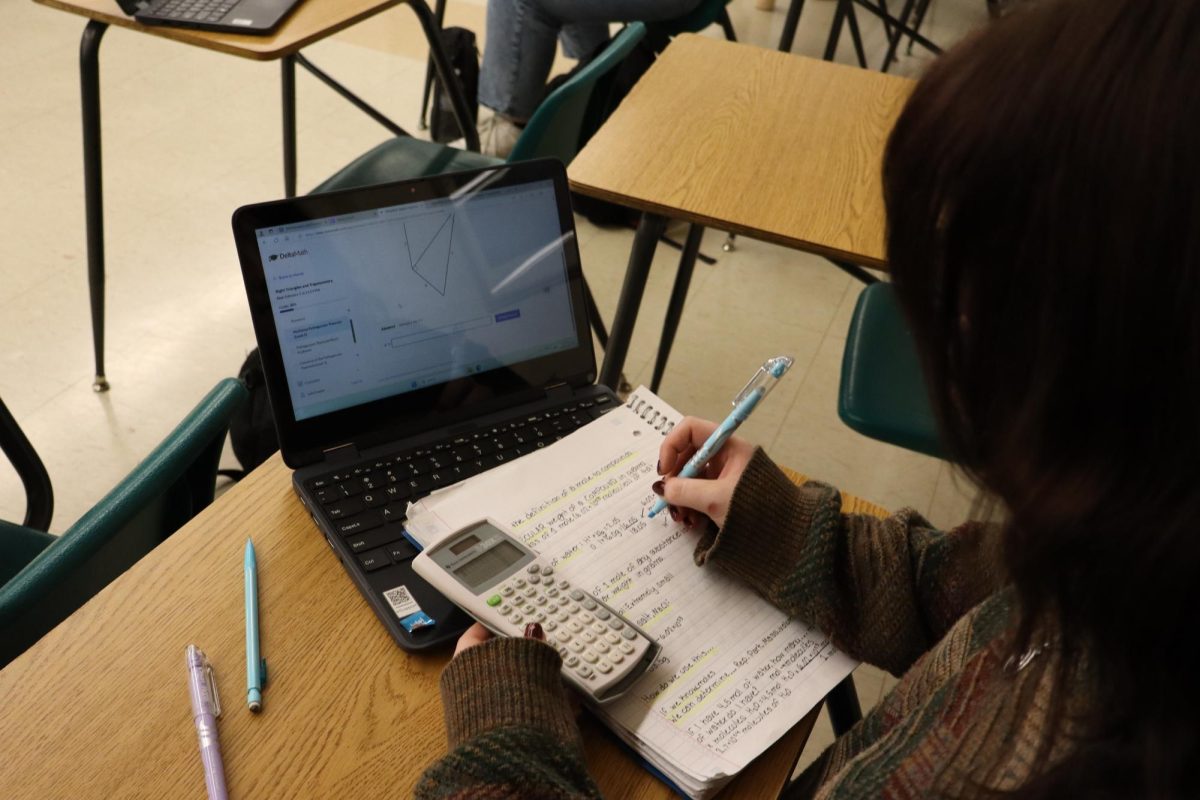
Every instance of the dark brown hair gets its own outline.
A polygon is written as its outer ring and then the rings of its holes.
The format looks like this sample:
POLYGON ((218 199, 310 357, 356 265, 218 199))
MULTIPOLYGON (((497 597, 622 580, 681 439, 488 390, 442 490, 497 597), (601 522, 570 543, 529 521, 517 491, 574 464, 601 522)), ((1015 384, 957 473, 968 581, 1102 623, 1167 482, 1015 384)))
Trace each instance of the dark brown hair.
POLYGON ((1039 621, 1050 620, 1067 655, 1060 680, 1085 657, 1093 710, 1079 722, 1083 735, 1065 762, 1048 764, 1024 793, 1043 796, 1146 797, 1200 796, 1200 650, 1197 623, 1200 618, 1200 3, 1195 0, 1071 0, 1033 3, 959 45, 936 63, 919 83, 891 135, 884 167, 889 259, 895 285, 915 333, 935 411, 952 457, 1005 507, 1005 560, 1020 600, 1022 622, 1014 649, 1026 648, 1039 621))

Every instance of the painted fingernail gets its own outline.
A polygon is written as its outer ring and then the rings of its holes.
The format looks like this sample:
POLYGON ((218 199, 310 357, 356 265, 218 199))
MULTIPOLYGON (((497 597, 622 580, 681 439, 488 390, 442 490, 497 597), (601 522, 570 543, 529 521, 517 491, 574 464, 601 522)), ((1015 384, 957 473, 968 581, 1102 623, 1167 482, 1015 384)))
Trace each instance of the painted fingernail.
POLYGON ((665 473, 664 472, 661 467, 661 460, 659 460, 656 464, 656 470, 657 474, 661 475, 665 473))
POLYGON ((664 496, 664 481, 660 480, 653 483, 651 487, 653 492, 659 496, 664 496))
POLYGON ((671 504, 668 508, 672 520, 678 522, 680 519, 680 513, 678 508, 672 505, 671 504))
POLYGON ((535 622, 533 622, 526 625, 524 632, 525 638, 529 638, 541 641, 545 641, 545 635, 541 625, 535 622))

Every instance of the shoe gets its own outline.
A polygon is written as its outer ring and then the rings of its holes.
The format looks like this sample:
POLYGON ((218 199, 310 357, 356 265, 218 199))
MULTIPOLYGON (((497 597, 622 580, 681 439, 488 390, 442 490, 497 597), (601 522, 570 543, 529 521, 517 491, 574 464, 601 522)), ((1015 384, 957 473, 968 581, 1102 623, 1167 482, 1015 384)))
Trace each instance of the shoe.
POLYGON ((485 118, 478 124, 477 129, 480 141, 480 150, 481 154, 497 158, 507 158, 511 153, 523 130, 523 126, 497 113, 485 118))

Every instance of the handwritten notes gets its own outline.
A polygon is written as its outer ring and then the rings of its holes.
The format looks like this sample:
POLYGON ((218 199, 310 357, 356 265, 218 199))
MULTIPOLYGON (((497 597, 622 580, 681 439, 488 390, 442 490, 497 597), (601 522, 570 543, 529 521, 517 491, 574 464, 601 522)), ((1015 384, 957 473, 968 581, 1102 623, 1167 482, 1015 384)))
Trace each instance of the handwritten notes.
POLYGON ((692 559, 697 534, 661 515, 651 520, 645 514, 657 497, 651 491, 662 433, 679 419, 679 414, 641 387, 626 407, 610 413, 547 449, 471 480, 459 488, 428 498, 410 509, 410 531, 427 543, 486 515, 508 524, 517 537, 552 563, 561 574, 620 611, 659 642, 663 649, 649 671, 627 695, 597 710, 615 730, 693 797, 708 796, 801 719, 855 665, 820 633, 790 619, 748 588, 714 568, 698 568, 692 559))

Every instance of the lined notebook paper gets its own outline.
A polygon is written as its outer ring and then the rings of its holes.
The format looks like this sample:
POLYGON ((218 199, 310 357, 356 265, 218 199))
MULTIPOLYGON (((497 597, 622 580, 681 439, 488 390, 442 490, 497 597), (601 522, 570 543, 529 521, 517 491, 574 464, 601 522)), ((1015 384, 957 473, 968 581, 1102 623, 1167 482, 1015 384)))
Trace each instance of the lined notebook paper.
POLYGON ((594 710, 616 733, 691 798, 709 797, 806 715, 856 664, 820 633, 788 617, 744 585, 714 567, 698 568, 692 560, 697 534, 663 514, 651 519, 645 515, 658 497, 651 492, 662 437, 682 416, 642 386, 627 403, 551 446, 420 501, 409 508, 408 531, 425 546, 486 515, 506 523, 524 543, 549 561, 561 573, 628 617, 663 646, 652 668, 629 693, 594 710))

